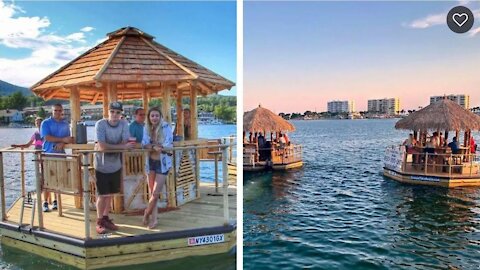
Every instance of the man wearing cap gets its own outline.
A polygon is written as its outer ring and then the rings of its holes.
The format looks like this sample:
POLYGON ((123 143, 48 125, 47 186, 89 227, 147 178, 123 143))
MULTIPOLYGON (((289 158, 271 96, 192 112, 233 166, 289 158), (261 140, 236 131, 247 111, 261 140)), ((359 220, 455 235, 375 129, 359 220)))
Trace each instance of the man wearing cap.
MULTIPOLYGON (((43 150, 45 153, 58 154, 64 154, 65 152, 64 148, 67 143, 73 143, 73 138, 70 133, 70 128, 68 122, 63 119, 63 108, 61 104, 56 104, 52 106, 52 116, 48 118, 41 123, 40 132, 41 139, 43 139, 43 150)), ((48 201, 50 201, 50 192, 45 192, 46 196, 43 205, 43 211, 48 213, 48 201)), ((56 197, 54 201, 53 200, 52 210, 57 210, 57 202, 56 197)))
MULTIPOLYGON (((118 230, 118 228, 108 216, 110 209, 112 194, 120 193, 121 169, 122 166, 120 153, 102 153, 96 152, 94 161, 96 181, 97 199, 96 205, 97 211, 97 217, 96 230, 99 235, 107 232, 107 230, 118 230)), ((130 134, 127 121, 121 119, 123 108, 121 102, 112 102, 109 106, 109 110, 108 119, 103 119, 98 121, 95 126, 97 142, 96 149, 102 151, 131 149, 135 146, 135 142, 128 142, 130 134)))
POLYGON ((135 111, 135 121, 132 122, 129 126, 130 136, 135 137, 137 143, 141 143, 143 136, 143 131, 145 123, 145 110, 142 108, 137 108, 135 111))

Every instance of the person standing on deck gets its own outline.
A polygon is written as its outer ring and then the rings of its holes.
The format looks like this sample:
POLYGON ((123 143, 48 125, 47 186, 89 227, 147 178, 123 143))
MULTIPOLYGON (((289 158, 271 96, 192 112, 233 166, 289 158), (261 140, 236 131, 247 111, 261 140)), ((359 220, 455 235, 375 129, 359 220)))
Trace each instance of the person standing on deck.
POLYGON ((146 163, 146 171, 148 175, 148 184, 150 193, 150 197, 148 205, 144 212, 143 224, 148 226, 151 230, 157 226, 157 216, 158 214, 157 203, 160 193, 165 185, 166 179, 169 171, 172 166, 172 158, 170 153, 163 151, 164 147, 173 147, 173 135, 171 126, 164 120, 160 108, 151 108, 148 113, 147 118, 147 122, 143 133, 142 146, 145 149, 150 149, 151 151, 148 159, 146 163))
MULTIPOLYGON (((73 143, 73 137, 71 137, 69 124, 63 118, 63 108, 61 104, 56 104, 52 106, 52 116, 47 119, 41 123, 40 132, 41 137, 43 140, 43 150, 45 153, 56 154, 65 154, 65 144, 73 143)), ((45 192, 44 197, 43 212, 49 212, 48 202, 51 201, 50 192, 45 192)), ((55 196, 55 200, 53 201, 52 210, 58 210, 56 195, 55 196)))
POLYGON ((41 117, 37 117, 35 120, 35 126, 38 130, 35 131, 30 140, 30 141, 25 144, 12 144, 11 147, 18 148, 27 148, 31 146, 33 143, 35 151, 36 150, 42 150, 43 144, 43 140, 40 134, 40 127, 43 120, 41 117))
MULTIPOLYGON (((96 181, 97 199, 96 206, 97 212, 96 233, 101 234, 105 233, 109 230, 118 230, 118 228, 108 216, 110 210, 112 195, 120 192, 121 170, 122 166, 121 159, 121 153, 95 153, 95 158, 94 160, 96 181)), ((121 120, 123 105, 119 102, 112 102, 109 106, 109 110, 108 119, 103 119, 96 122, 95 129, 97 141, 96 149, 101 151, 110 150, 124 150, 134 148, 136 143, 128 141, 130 135, 127 120, 121 120)))
POLYGON ((470 142, 469 140, 470 152, 471 154, 475 154, 476 152, 477 146, 475 141, 472 134, 471 136, 470 134, 470 142))
POLYGON ((145 110, 142 108, 137 108, 135 111, 135 119, 129 126, 130 137, 135 137, 137 143, 141 143, 143 136, 143 131, 145 123, 145 110))

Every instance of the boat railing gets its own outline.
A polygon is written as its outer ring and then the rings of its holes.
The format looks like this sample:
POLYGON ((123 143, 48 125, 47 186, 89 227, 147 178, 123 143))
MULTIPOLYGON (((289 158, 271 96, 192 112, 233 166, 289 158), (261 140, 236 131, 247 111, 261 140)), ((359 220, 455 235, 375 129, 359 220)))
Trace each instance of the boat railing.
MULTIPOLYGON (((49 191, 58 194, 59 216, 62 216, 61 201, 61 194, 73 195, 75 199, 75 206, 83 209, 83 217, 90 217, 90 208, 94 209, 94 190, 95 186, 92 182, 92 173, 93 169, 92 158, 94 153, 119 153, 123 155, 123 163, 122 172, 123 176, 144 174, 144 162, 148 151, 142 149, 101 151, 93 150, 77 150, 71 155, 59 154, 51 155, 43 153, 39 150, 9 148, 0 149, 0 209, 2 221, 17 224, 19 228, 27 226, 33 228, 34 218, 37 218, 38 229, 42 230, 50 228, 45 228, 41 195, 43 191, 49 191), (20 155, 20 181, 21 191, 17 200, 22 200, 21 207, 20 221, 12 220, 7 216, 6 193, 6 182, 5 171, 13 168, 5 168, 4 159, 6 154, 20 155), (25 155, 33 155, 34 168, 35 174, 35 189, 30 192, 26 190, 25 180, 26 176, 25 155), (30 199, 32 193, 36 194, 36 200, 31 206, 31 224, 22 224, 23 208, 26 201, 30 199)), ((180 188, 187 180, 196 181, 195 198, 199 198, 199 159, 195 159, 195 152, 204 149, 211 148, 211 145, 192 145, 188 146, 177 146, 163 149, 173 155, 173 168, 176 168, 178 162, 188 163, 192 159, 196 165, 190 169, 198 172, 193 172, 193 176, 187 176, 176 169, 170 171, 169 179, 173 184, 168 190, 174 193, 166 196, 173 195, 172 200, 177 201, 179 189, 182 193, 189 187, 180 188), (177 156, 186 158, 187 161, 177 158, 177 156)), ((214 146, 221 152, 220 159, 222 163, 222 179, 228 179, 228 164, 229 150, 233 145, 229 144, 218 144, 214 146)), ((230 224, 228 192, 229 181, 222 181, 223 205, 223 216, 224 224, 230 224)), ((84 218, 85 239, 91 238, 91 223, 90 218, 84 218)), ((9 173, 8 189, 18 185, 18 175, 12 176, 12 172, 9 173)), ((120 201, 122 206, 124 202, 122 194, 113 197, 122 197, 120 201)), ((114 200, 113 209, 117 207, 114 200)))
POLYGON ((302 161, 303 146, 295 144, 290 144, 286 146, 277 146, 269 148, 258 148, 256 143, 244 143, 243 154, 244 164, 247 165, 254 166, 256 162, 261 161, 266 161, 263 159, 271 159, 273 163, 282 164, 287 164, 302 161), (265 153, 269 153, 272 155, 267 158, 265 154, 262 160, 261 152, 265 153))
POLYGON ((411 152, 407 152, 404 146, 392 146, 391 149, 395 149, 396 151, 386 154, 386 160, 390 159, 392 161, 388 166, 388 162, 385 163, 387 168, 400 170, 404 172, 413 173, 417 173, 427 175, 440 175, 457 176, 455 175, 471 176, 480 174, 480 156, 475 153, 466 152, 454 154, 450 152, 442 153, 433 153, 413 151, 411 152), (397 162, 397 166, 391 166, 397 162))
POLYGON ((301 145, 296 145, 290 144, 292 145, 287 146, 284 148, 279 148, 278 153, 281 158, 282 165, 283 164, 287 164, 302 161, 302 154, 303 146, 301 145))

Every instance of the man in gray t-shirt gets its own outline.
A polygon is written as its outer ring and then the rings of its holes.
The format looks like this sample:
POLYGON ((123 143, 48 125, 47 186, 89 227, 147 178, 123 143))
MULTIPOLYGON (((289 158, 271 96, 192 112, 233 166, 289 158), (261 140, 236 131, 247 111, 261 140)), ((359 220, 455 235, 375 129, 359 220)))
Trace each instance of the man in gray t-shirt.
MULTIPOLYGON (((98 196, 96 204, 97 210, 97 221, 96 230, 99 235, 107 232, 107 230, 118 230, 118 226, 116 226, 108 216, 110 209, 112 194, 120 192, 121 170, 122 165, 120 153, 107 153, 99 152, 95 154, 94 166, 95 164, 96 187, 98 196)), ((123 109, 121 102, 112 102, 109 107, 109 115, 108 119, 103 119, 98 121, 95 126, 97 141, 96 149, 101 151, 108 150, 121 150, 134 148, 136 142, 128 142, 129 136, 129 132, 128 123, 124 120, 120 119, 123 109)))

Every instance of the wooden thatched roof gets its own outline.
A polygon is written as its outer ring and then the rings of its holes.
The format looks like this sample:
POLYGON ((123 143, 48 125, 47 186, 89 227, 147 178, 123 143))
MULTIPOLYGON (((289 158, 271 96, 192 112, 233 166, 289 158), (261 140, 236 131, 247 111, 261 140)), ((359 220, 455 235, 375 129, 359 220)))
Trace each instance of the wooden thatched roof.
POLYGON ((295 131, 295 127, 289 122, 267 109, 263 108, 259 105, 258 107, 253 110, 244 113, 243 122, 243 130, 253 132, 261 132, 268 131, 272 132, 289 131, 295 131))
POLYGON ((234 83, 198 64, 154 41, 154 37, 133 27, 125 27, 108 34, 108 39, 81 55, 31 87, 32 91, 39 96, 46 99, 68 99, 71 87, 78 86, 80 90, 80 100, 92 102, 103 98, 103 89, 107 83, 114 84, 118 95, 118 99, 137 99, 142 98, 142 92, 145 90, 149 92, 150 97, 157 97, 161 96, 159 89, 170 88, 174 90, 185 91, 184 95, 189 93, 191 87, 195 87, 200 95, 206 95, 231 88, 234 83))
POLYGON ((432 104, 418 111, 414 112, 407 117, 398 121, 394 127, 398 129, 405 129, 418 131, 433 130, 446 130, 450 131, 457 130, 480 130, 480 116, 477 115, 464 108, 452 101, 447 99, 442 100, 432 104))

